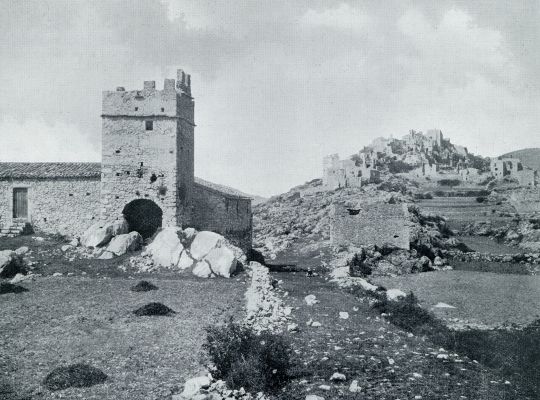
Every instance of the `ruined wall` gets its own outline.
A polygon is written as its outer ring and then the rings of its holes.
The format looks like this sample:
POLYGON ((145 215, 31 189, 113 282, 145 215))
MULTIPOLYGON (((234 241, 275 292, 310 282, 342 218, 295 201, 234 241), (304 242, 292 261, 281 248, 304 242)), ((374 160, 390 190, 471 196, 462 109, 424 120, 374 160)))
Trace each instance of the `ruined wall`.
POLYGON ((333 245, 341 245, 345 246, 349 245, 358 246, 374 244, 380 246, 385 244, 404 249, 409 249, 410 243, 410 223, 407 210, 405 204, 374 204, 363 206, 359 209, 350 211, 343 205, 333 205, 332 218, 330 237, 333 245))
POLYGON ((236 245, 246 251, 251 250, 252 240, 252 218, 251 199, 228 196, 220 192, 199 184, 195 183, 193 187, 193 202, 191 223, 190 225, 199 230, 208 230, 219 233, 227 238, 236 245))
POLYGON ((53 178, 49 179, 20 179, 0 181, 0 226, 7 227, 11 225, 13 213, 13 188, 28 188, 28 204, 29 220, 35 230, 47 233, 59 233, 71 236, 79 235, 87 229, 99 216, 99 207, 100 187, 99 178, 53 178))

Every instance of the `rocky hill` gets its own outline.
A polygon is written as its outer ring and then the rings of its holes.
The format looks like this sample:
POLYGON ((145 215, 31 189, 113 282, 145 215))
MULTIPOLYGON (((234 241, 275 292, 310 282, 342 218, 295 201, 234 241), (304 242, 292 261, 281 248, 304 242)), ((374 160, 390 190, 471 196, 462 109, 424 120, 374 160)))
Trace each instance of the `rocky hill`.
POLYGON ((500 157, 507 158, 517 158, 521 160, 522 164, 526 166, 535 170, 540 170, 540 148, 527 148, 518 150, 501 155, 500 157))

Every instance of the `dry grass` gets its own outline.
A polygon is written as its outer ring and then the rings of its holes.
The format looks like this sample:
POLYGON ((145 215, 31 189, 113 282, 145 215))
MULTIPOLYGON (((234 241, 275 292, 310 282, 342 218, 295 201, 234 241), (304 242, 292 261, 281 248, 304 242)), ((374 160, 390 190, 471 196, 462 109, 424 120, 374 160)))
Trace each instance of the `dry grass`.
POLYGON ((160 290, 147 292, 134 292, 129 289, 135 281, 126 277, 110 279, 77 277, 43 278, 23 284, 30 292, 3 295, 0 310, 0 375, 5 380, 0 385, 0 392, 10 393, 7 398, 55 399, 59 397, 73 399, 162 399, 178 391, 185 380, 201 370, 201 346, 204 340, 204 327, 231 316, 241 316, 245 286, 243 280, 202 280, 186 276, 180 279, 168 279, 155 275, 153 279, 158 285, 160 290), (105 383, 86 388, 71 388, 53 393, 40 384, 54 368, 79 363, 89 364, 104 372, 109 378, 105 383), (131 311, 149 302, 162 302, 176 311, 174 315, 164 318, 134 316, 131 311), (9 392, 9 386, 18 393, 9 392))

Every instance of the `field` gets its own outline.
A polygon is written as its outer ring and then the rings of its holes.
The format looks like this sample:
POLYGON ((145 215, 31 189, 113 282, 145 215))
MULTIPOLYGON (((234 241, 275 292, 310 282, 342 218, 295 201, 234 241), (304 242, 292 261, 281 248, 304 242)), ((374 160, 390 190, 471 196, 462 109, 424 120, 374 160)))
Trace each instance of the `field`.
POLYGON ((376 278, 376 282, 388 288, 398 288, 406 292, 412 291, 419 299, 421 305, 428 309, 441 302, 454 306, 457 309, 435 309, 436 315, 447 320, 456 318, 487 325, 500 325, 506 323, 527 324, 540 318, 540 276, 535 276, 466 271, 447 271, 445 272, 430 272, 419 274, 376 278))
POLYGON ((244 278, 203 280, 188 276, 153 275, 151 281, 160 289, 148 292, 132 292, 129 288, 138 281, 132 276, 108 277, 84 276, 80 273, 70 277, 45 277, 23 283, 29 292, 1 295, 0 320, 0 397, 8 399, 54 399, 58 398, 77 399, 166 399, 170 394, 179 392, 185 380, 197 374, 202 368, 200 347, 204 338, 204 327, 218 322, 232 316, 241 317, 245 287, 244 278), (51 392, 40 384, 50 371, 56 367, 79 362, 87 363, 105 372, 109 378, 105 384, 85 388, 51 392), (161 302, 177 312, 171 316, 134 316, 132 311, 149 302, 161 302))

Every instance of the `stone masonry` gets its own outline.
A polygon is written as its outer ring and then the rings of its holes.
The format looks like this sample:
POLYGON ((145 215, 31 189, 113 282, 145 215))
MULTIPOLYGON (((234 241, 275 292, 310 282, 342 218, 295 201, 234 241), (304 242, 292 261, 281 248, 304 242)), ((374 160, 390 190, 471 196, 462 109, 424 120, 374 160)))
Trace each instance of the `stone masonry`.
POLYGON ((358 247, 373 244, 380 246, 387 245, 408 250, 410 247, 410 222, 407 209, 405 204, 373 204, 363 206, 357 209, 349 209, 342 205, 333 205, 330 237, 333 245, 348 246, 350 245, 358 247))

